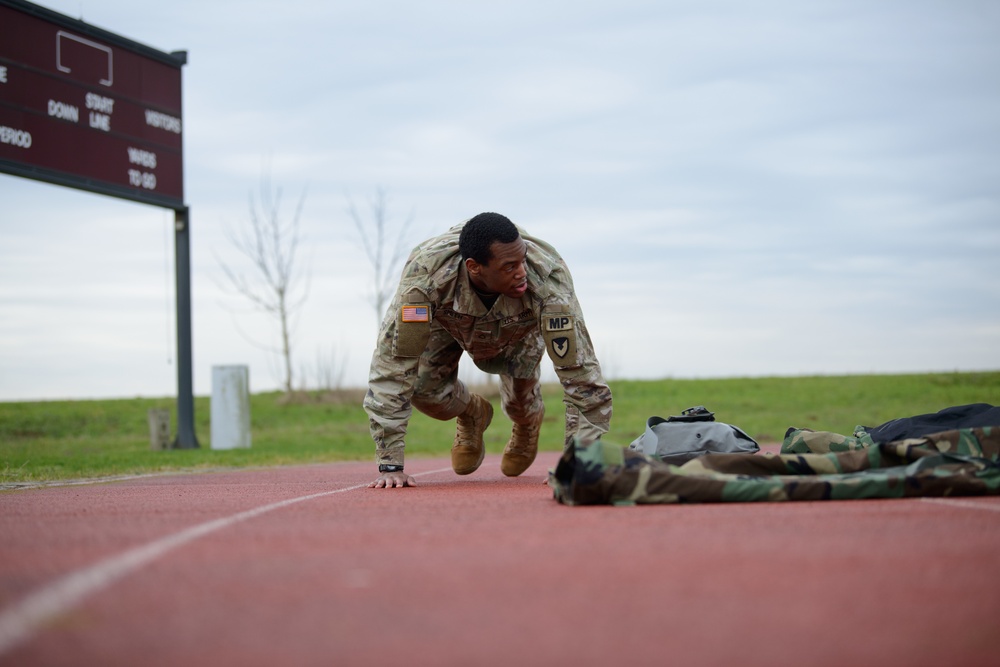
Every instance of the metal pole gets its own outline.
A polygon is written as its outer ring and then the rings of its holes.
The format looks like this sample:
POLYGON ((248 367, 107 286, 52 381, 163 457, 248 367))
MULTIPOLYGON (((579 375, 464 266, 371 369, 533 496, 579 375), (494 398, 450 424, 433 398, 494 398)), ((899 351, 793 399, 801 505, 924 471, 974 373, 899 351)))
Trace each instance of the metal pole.
POLYGON ((173 444, 173 448, 180 449, 200 448, 194 429, 194 400, 193 396, 191 302, 189 218, 189 207, 175 210, 175 257, 178 378, 177 414, 178 426, 177 437, 173 444))

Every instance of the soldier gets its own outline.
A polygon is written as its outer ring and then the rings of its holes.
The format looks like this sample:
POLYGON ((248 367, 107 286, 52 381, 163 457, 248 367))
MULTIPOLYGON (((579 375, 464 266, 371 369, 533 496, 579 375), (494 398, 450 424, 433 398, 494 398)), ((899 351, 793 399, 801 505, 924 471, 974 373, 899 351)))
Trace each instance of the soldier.
POLYGON ((592 440, 607 432, 612 412, 612 393, 603 379, 565 261, 552 246, 523 232, 506 217, 496 213, 483 213, 416 247, 406 262, 396 295, 385 316, 371 364, 369 387, 364 403, 376 449, 379 477, 368 486, 375 488, 414 486, 414 479, 404 472, 404 439, 413 407, 438 420, 457 418, 457 431, 450 455, 455 473, 466 476, 479 468, 485 455, 483 436, 493 417, 493 407, 485 398, 471 393, 458 376, 458 363, 464 351, 481 370, 500 376, 502 410, 513 421, 513 433, 503 452, 501 471, 510 477, 522 474, 535 460, 544 409, 539 382, 541 357, 547 352, 565 390, 565 445, 576 436, 592 440))

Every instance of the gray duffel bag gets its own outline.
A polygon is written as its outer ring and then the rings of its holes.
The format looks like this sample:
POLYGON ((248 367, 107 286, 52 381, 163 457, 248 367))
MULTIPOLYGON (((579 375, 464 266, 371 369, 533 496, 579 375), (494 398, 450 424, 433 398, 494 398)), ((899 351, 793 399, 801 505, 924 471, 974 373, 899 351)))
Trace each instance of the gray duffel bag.
POLYGON ((647 419, 645 432, 630 444, 628 448, 660 459, 669 464, 680 465, 689 460, 710 453, 755 453, 759 451, 759 444, 737 426, 714 421, 714 415, 701 405, 684 411, 681 416, 672 416, 666 419, 654 416, 647 419))

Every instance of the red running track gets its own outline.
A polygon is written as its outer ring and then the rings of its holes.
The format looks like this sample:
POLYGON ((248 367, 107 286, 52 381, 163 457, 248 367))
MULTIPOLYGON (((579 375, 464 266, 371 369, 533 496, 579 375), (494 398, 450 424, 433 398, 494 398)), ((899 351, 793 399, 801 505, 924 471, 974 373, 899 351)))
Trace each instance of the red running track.
POLYGON ((498 456, 488 456, 480 472, 457 478, 445 459, 409 461, 407 470, 418 474, 418 488, 368 490, 373 465, 356 463, 149 477, 106 483, 0 493, 0 665, 504 665, 935 665, 1000 665, 1000 498, 885 500, 796 503, 570 508, 556 504, 543 480, 558 455, 549 453, 517 480, 501 476, 498 456))

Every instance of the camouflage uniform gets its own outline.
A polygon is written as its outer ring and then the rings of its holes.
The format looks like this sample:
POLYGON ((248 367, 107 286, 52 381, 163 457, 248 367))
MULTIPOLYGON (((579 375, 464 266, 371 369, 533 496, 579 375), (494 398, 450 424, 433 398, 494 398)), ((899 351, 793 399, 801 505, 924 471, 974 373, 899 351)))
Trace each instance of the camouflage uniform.
POLYGON ((607 433, 612 412, 611 392, 603 378, 575 293, 569 269, 552 246, 519 230, 527 248, 526 265, 528 290, 519 300, 501 295, 488 310, 474 291, 459 249, 459 236, 464 223, 419 245, 407 259, 396 295, 383 320, 371 365, 368 391, 364 401, 379 464, 403 465, 405 435, 413 407, 432 417, 447 421, 462 413, 470 401, 470 392, 458 378, 458 364, 464 350, 482 371, 500 375, 503 412, 515 423, 530 424, 538 420, 544 409, 540 389, 540 361, 546 349, 564 388, 566 445, 576 436, 592 439, 607 433))
POLYGON ((772 455, 746 454, 708 454, 676 467, 639 452, 596 441, 589 443, 578 442, 567 450, 548 480, 557 500, 567 505, 779 501, 975 495, 1000 495, 1000 426, 952 430, 888 443, 864 444, 839 436, 818 442, 828 434, 810 434, 812 442, 804 442, 797 431, 792 440, 804 450, 828 452, 772 455))

